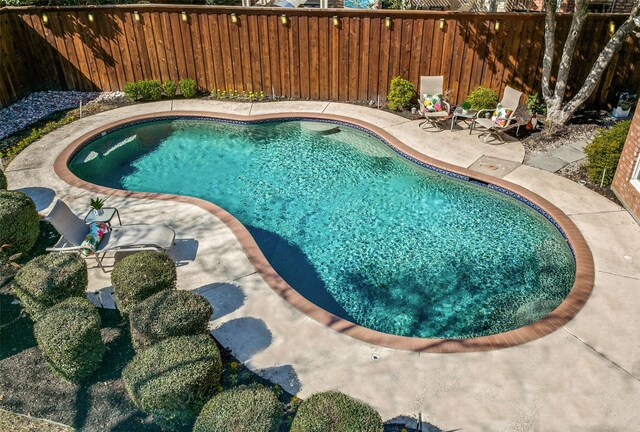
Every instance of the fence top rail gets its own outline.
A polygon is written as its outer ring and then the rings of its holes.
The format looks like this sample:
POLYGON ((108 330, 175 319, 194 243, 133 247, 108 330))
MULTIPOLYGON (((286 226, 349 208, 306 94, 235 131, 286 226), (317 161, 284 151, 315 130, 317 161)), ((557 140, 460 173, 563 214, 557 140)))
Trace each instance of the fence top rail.
MULTIPOLYGON (((281 15, 294 16, 298 15, 311 16, 320 16, 359 17, 363 16, 401 18, 457 18, 516 19, 541 19, 545 16, 544 12, 474 12, 415 10, 400 10, 384 9, 380 10, 366 9, 347 9, 289 8, 257 7, 207 5, 143 4, 128 4, 124 5, 41 6, 6 6, 0 9, 0 13, 11 13, 18 14, 44 12, 63 12, 114 11, 165 12, 235 13, 246 15, 281 15)), ((588 15, 594 19, 626 19, 630 15, 622 13, 591 13, 588 15)), ((560 19, 569 19, 574 15, 570 13, 559 13, 555 15, 560 19)))

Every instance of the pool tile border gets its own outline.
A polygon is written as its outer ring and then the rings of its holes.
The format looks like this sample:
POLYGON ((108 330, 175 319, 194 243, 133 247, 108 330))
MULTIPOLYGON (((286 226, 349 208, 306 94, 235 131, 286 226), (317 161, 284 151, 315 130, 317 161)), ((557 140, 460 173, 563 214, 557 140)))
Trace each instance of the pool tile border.
POLYGON ((59 154, 54 163, 54 170, 61 179, 72 186, 96 193, 138 199, 151 199, 180 202, 196 205, 216 216, 229 227, 243 247, 247 257, 263 280, 277 293, 291 305, 318 322, 334 330, 365 342, 384 347, 418 352, 441 353, 453 353, 494 350, 524 344, 553 332, 569 322, 581 309, 588 299, 593 288, 595 271, 592 254, 584 238, 576 226, 565 213, 540 196, 522 187, 501 179, 473 171, 431 158, 411 148, 379 127, 358 119, 331 114, 309 113, 283 113, 249 116, 197 111, 170 111, 128 117, 95 129, 73 141, 59 154), (106 132, 133 124, 168 118, 178 118, 182 117, 221 121, 239 124, 294 120, 306 120, 335 123, 353 127, 381 140, 397 153, 419 165, 437 172, 481 185, 513 197, 534 209, 551 221, 566 239, 573 253, 576 264, 576 275, 573 287, 563 302, 547 316, 529 325, 503 333, 481 337, 456 339, 439 339, 410 337, 387 334, 358 325, 336 316, 310 302, 284 281, 271 266, 252 237, 242 223, 224 209, 210 202, 197 198, 167 194, 134 192, 103 187, 83 181, 70 172, 67 165, 71 158, 86 144, 106 132))

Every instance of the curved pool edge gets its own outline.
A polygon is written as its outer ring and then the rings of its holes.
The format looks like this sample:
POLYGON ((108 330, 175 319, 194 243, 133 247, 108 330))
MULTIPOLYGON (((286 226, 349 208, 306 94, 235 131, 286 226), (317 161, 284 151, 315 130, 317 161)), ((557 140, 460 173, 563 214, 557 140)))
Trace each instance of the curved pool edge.
POLYGON ((54 172, 67 184, 95 193, 137 199, 150 199, 180 202, 195 205, 210 213, 227 225, 242 246, 248 259, 261 277, 270 287, 290 304, 314 320, 332 329, 368 343, 389 348, 420 352, 448 353, 492 350, 519 345, 542 337, 553 332, 567 323, 578 313, 588 299, 593 288, 595 271, 592 254, 584 238, 576 226, 565 213, 543 198, 525 188, 509 182, 431 158, 409 147, 383 129, 362 120, 331 114, 307 113, 281 113, 249 116, 197 111, 165 111, 129 117, 107 124, 84 134, 70 143, 57 157, 54 163, 54 172), (339 122, 354 126, 378 136, 399 154, 420 164, 424 164, 474 181, 513 193, 533 204, 554 221, 568 241, 576 262, 576 274, 574 284, 564 301, 549 315, 529 325, 503 333, 473 338, 445 339, 419 338, 387 334, 358 325, 336 316, 310 302, 284 281, 271 266, 244 225, 228 212, 215 204, 198 198, 168 194, 129 191, 109 188, 89 183, 76 177, 68 168, 68 163, 80 148, 99 134, 136 121, 155 119, 165 117, 202 117, 247 123, 262 121, 310 119, 339 122))

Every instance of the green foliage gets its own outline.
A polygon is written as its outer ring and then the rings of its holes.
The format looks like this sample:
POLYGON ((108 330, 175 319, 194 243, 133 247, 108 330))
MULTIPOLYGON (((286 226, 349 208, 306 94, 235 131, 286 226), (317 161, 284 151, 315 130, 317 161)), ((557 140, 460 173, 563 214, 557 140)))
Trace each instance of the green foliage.
POLYGON ((467 97, 467 101, 471 104, 471 108, 475 110, 489 109, 496 108, 498 101, 498 94, 493 90, 489 88, 481 86, 478 86, 471 91, 467 97))
POLYGON ((163 89, 166 96, 170 98, 174 98, 176 95, 177 90, 177 86, 175 82, 170 80, 168 80, 163 83, 163 89))
POLYGON ((176 288, 177 275, 174 261, 165 253, 160 253, 149 251, 144 251, 126 257, 116 264, 111 276, 111 280, 115 293, 115 299, 121 314, 129 314, 134 306, 138 303, 152 295, 163 290, 176 288))
POLYGON ((135 405, 143 411, 149 414, 165 429, 172 430, 184 428, 192 423, 206 401, 212 397, 218 387, 221 373, 221 356, 213 339, 207 335, 197 335, 168 338, 138 353, 125 368, 122 375, 125 388, 135 405))
POLYGON ((124 91, 127 96, 134 100, 152 101, 156 101, 161 99, 163 91, 163 87, 159 80, 140 80, 134 83, 130 82, 125 83, 124 91))
POLYGON ((383 432, 384 427, 381 417, 373 408, 362 402, 337 391, 329 391, 312 395, 301 404, 292 423, 291 432, 316 432, 339 431, 378 432, 383 432))
POLYGON ((213 308, 205 298, 195 293, 179 290, 164 290, 145 299, 133 307, 129 316, 130 320, 131 334, 133 344, 136 349, 144 349, 168 337, 194 335, 208 332, 208 322, 213 312, 213 308))
POLYGON ((0 171, 0 190, 6 190, 7 188, 7 180, 3 170, 1 168, 0 171))
POLYGON ((471 109, 471 103, 469 101, 465 100, 461 105, 461 107, 463 110, 467 110, 471 109))
POLYGON ((393 78, 391 82, 387 99, 389 109, 393 111, 400 111, 404 109, 410 109, 412 105, 416 103, 416 92, 412 83, 398 76, 398 77, 393 78))
POLYGON ((38 238, 39 230, 39 217, 33 200, 24 193, 17 191, 0 190, 0 246, 7 244, 7 253, 24 253, 29 251, 35 244, 38 238))
POLYGON ((207 432, 211 431, 222 432, 277 432, 281 421, 282 407, 274 393, 270 390, 260 385, 240 386, 220 393, 207 402, 197 418, 193 432, 207 432))
POLYGON ((226 5, 228 6, 239 5, 239 4, 238 0, 205 0, 205 4, 210 5, 226 5))
POLYGON ((14 280, 13 287, 23 306, 29 315, 34 321, 39 321, 47 309, 71 297, 84 297, 88 281, 86 262, 77 254, 62 254, 56 253, 37 256, 18 271, 14 280))
POLYGON ((540 114, 545 115, 547 110, 546 105, 543 100, 539 96, 537 92, 533 93, 527 97, 526 104, 528 108, 530 114, 540 114))
POLYGON ((611 128, 600 131, 589 144, 585 147, 584 151, 588 158, 588 162, 586 166, 589 179, 594 183, 598 184, 601 182, 604 171, 604 185, 609 186, 613 179, 623 147, 631 125, 631 120, 621 121, 611 128))
POLYGON ((197 94, 197 86, 195 80, 191 79, 184 79, 179 82, 179 87, 182 95, 186 98, 194 98, 197 94))
POLYGON ((90 206, 92 209, 99 210, 103 208, 105 201, 105 199, 99 198, 91 198, 90 201, 90 206))
POLYGON ((220 89, 212 89, 210 95, 214 99, 230 99, 247 100, 252 102, 257 101, 262 101, 266 99, 266 97, 263 91, 257 92, 250 91, 248 93, 244 91, 240 92, 236 90, 232 89, 228 91, 220 89))
POLYGON ((51 370, 59 376, 72 382, 78 382, 87 377, 99 367, 105 350, 100 331, 101 319, 96 309, 86 298, 78 297, 72 297, 48 309, 39 321, 35 324, 34 331, 38 345, 51 370))
POLYGON ((19 141, 15 144, 5 149, 1 156, 3 158, 11 159, 21 151, 32 143, 39 139, 50 132, 75 120, 75 116, 68 116, 56 121, 52 121, 45 124, 44 126, 32 128, 30 134, 19 141))

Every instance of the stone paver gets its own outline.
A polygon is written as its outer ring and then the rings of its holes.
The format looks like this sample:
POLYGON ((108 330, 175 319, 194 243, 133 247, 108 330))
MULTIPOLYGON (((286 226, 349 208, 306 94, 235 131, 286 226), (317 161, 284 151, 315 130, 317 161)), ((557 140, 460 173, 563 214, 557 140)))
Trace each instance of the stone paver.
POLYGON ((589 142, 588 140, 580 139, 577 140, 572 142, 568 144, 572 148, 582 152, 589 142))
POLYGON ((551 172, 556 172, 568 164, 568 162, 556 157, 546 155, 537 156, 528 161, 528 165, 545 170, 551 172))
MULTIPOLYGON (((504 177, 537 193, 569 213, 586 238, 594 254, 597 272, 595 292, 582 312, 564 328, 531 343, 497 351, 456 354, 423 354, 386 349, 356 340, 314 322, 282 299, 258 276, 231 231, 220 220, 196 206, 177 202, 110 198, 108 203, 120 207, 124 222, 166 223, 177 230, 178 245, 171 254, 178 261, 178 288, 198 291, 212 302, 214 309, 210 330, 250 368, 302 397, 321 390, 339 389, 373 405, 385 420, 422 411, 425 420, 445 430, 486 431, 633 431, 640 420, 640 382, 638 376, 638 282, 640 278, 640 229, 624 210, 600 196, 568 180, 531 167, 519 166, 504 177)), ((168 109, 166 102, 126 107, 77 121, 45 137, 20 154, 7 168, 8 186, 25 190, 46 189, 37 193, 40 208, 44 213, 56 197, 63 197, 79 214, 85 212, 90 194, 62 182, 53 172, 53 160, 76 136, 121 117, 168 109)), ((353 116, 383 127, 410 146, 433 157, 466 167, 489 155, 520 164, 525 153, 518 142, 500 146, 486 145, 464 132, 430 133, 420 130, 417 124, 381 111, 330 102, 324 110, 353 116)), ((90 263, 90 292, 109 289, 109 276, 90 263)), ((261 110, 292 110, 297 107, 277 104, 247 104, 251 112, 259 105, 261 110)), ((223 102, 209 101, 196 107, 214 112, 224 110, 223 102)), ((300 105, 300 112, 310 108, 300 105)))
POLYGON ((553 150, 548 153, 549 155, 560 159, 565 161, 569 163, 575 162, 579 160, 584 159, 586 156, 583 151, 574 148, 568 145, 562 146, 553 150))

